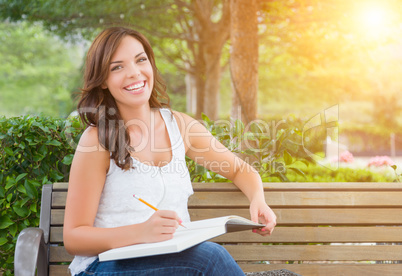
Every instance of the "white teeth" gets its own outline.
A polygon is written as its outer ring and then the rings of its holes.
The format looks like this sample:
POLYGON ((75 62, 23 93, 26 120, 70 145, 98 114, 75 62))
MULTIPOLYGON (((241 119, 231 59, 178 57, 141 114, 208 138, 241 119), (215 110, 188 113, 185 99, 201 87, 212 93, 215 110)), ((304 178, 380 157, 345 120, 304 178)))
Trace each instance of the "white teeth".
POLYGON ((125 89, 130 91, 139 89, 145 86, 145 82, 141 82, 143 83, 139 83, 125 87, 125 89))

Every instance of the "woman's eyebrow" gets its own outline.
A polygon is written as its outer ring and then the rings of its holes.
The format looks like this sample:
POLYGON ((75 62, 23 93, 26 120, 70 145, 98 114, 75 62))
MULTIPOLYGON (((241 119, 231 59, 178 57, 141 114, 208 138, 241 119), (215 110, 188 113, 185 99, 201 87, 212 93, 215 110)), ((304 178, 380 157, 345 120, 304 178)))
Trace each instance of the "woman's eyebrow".
MULTIPOLYGON (((114 61, 110 62, 110 64, 119 63, 123 63, 123 61, 114 61)), ((136 58, 145 53, 146 52, 142 52, 138 54, 133 58, 136 58)))
POLYGON ((145 53, 146 52, 142 52, 138 54, 134 57, 136 58, 145 53))

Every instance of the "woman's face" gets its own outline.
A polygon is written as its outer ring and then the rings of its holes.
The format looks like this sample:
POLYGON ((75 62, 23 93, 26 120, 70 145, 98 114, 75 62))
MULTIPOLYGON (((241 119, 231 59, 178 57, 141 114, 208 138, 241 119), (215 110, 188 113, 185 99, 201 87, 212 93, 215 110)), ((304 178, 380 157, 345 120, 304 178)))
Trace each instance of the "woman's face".
POLYGON ((119 108, 138 106, 148 103, 153 87, 153 71, 152 66, 144 49, 142 44, 136 39, 131 36, 125 36, 122 40, 112 57, 109 67, 109 74, 102 88, 108 88, 115 100, 119 108))

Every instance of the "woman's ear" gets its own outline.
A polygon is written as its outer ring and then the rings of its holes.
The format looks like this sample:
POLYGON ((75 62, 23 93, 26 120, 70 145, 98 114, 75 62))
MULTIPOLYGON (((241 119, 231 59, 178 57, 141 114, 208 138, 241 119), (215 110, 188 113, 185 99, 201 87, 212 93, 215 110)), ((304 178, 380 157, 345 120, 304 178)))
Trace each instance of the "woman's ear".
POLYGON ((107 89, 107 85, 105 83, 101 85, 102 90, 103 89, 107 89))

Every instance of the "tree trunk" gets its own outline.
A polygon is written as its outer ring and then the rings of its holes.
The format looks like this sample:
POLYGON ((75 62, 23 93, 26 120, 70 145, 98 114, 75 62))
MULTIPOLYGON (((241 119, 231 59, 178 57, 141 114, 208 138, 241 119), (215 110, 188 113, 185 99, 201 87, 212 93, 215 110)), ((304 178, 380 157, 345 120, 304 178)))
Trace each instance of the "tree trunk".
POLYGON ((205 59, 203 53, 203 45, 200 44, 202 43, 198 43, 198 50, 196 54, 195 55, 195 66, 193 67, 195 83, 196 87, 195 86, 196 94, 196 103, 195 118, 197 119, 201 119, 201 115, 204 110, 205 87, 206 77, 206 68, 205 59))
MULTIPOLYGON (((210 61, 206 65, 206 77, 204 97, 204 112, 210 119, 214 120, 218 119, 220 96, 219 98, 220 85, 221 67, 220 63, 221 53, 222 46, 215 44, 207 50, 204 54, 206 61, 210 61)), ((221 43, 223 42, 221 37, 221 43)))
POLYGON ((232 106, 232 118, 241 119, 246 125, 257 118, 257 103, 258 81, 258 26, 257 17, 258 5, 257 0, 231 0, 231 9, 230 34, 231 44, 230 67, 232 81, 232 85, 234 92, 232 106))
POLYGON ((200 119, 201 119, 201 113, 204 112, 205 84, 205 75, 204 73, 202 74, 197 74, 195 75, 196 91, 196 107, 195 118, 200 119))
POLYGON ((195 19, 194 24, 198 39, 198 51, 196 55, 199 59, 195 59, 195 67, 197 87, 197 103, 196 118, 200 120, 202 112, 214 121, 218 118, 219 102, 219 95, 221 68, 220 63, 222 49, 229 37, 230 21, 230 0, 222 0, 222 14, 220 20, 216 22, 212 22, 212 14, 215 3, 210 0, 192 0, 192 6, 195 19), (202 69, 201 73, 198 67, 199 65, 202 69))
POLYGON ((186 96, 186 112, 190 114, 194 115, 196 111, 196 82, 195 78, 192 74, 188 73, 187 72, 185 76, 186 96))

